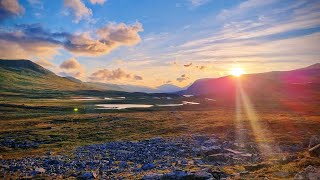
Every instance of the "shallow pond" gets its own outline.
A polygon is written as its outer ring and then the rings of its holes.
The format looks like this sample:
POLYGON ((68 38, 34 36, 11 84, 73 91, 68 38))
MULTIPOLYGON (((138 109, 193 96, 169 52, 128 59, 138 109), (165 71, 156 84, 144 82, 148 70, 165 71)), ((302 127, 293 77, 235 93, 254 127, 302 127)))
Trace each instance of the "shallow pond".
POLYGON ((96 109, 121 109, 136 108, 148 108, 153 107, 153 105, 141 104, 98 104, 95 106, 99 107, 96 109))

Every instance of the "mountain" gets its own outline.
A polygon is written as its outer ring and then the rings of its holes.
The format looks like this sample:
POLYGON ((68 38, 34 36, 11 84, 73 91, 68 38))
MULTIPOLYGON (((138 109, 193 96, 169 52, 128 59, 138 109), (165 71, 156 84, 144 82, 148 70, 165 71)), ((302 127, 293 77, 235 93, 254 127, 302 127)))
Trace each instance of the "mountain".
POLYGON ((54 73, 33 62, 29 60, 0 60, 0 67, 4 69, 18 71, 32 71, 36 73, 42 74, 46 74, 46 75, 50 74, 54 74, 54 73))
POLYGON ((102 89, 109 90, 120 91, 131 92, 135 92, 154 93, 171 93, 183 90, 186 88, 181 88, 177 86, 170 84, 165 84, 160 86, 156 88, 151 88, 146 86, 132 85, 122 85, 106 83, 96 82, 85 82, 85 84, 102 89))
POLYGON ((67 79, 76 83, 84 83, 82 81, 78 79, 71 76, 66 76, 68 77, 63 77, 63 78, 67 79))
POLYGON ((214 78, 200 79, 196 81, 188 88, 184 91, 180 91, 179 94, 186 94, 211 97, 218 98, 234 98, 236 94, 239 89, 238 87, 242 87, 245 92, 252 97, 278 98, 282 97, 293 98, 297 97, 306 98, 319 97, 320 87, 320 64, 318 63, 304 68, 288 71, 276 71, 263 73, 251 74, 245 74, 240 77, 227 76, 218 78, 214 78))
POLYGON ((162 85, 157 87, 156 90, 157 91, 163 93, 169 93, 181 91, 187 88, 183 88, 170 84, 164 84, 162 85))
POLYGON ((58 76, 52 72, 29 60, 0 60, 0 84, 1 86, 0 91, 0 95, 8 95, 31 94, 36 94, 38 93, 47 94, 65 91, 65 92, 70 91, 91 90, 95 88, 86 85, 82 83, 76 82, 72 80, 58 76))

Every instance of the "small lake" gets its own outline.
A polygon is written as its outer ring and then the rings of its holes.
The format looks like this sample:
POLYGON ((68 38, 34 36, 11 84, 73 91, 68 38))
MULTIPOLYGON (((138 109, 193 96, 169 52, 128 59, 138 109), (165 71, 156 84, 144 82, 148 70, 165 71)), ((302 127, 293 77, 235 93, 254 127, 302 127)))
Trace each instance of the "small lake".
POLYGON ((197 105, 201 103, 187 101, 183 101, 182 104, 187 105, 197 105))
POLYGON ((90 101, 101 100, 103 100, 95 97, 74 97, 76 98, 72 98, 72 100, 79 101, 90 101))
POLYGON ((181 106, 184 104, 158 104, 155 106, 164 107, 172 107, 177 106, 181 106))
POLYGON ((123 100, 127 98, 124 97, 105 97, 104 100, 123 100))
POLYGON ((98 104, 95 106, 99 107, 96 109, 121 109, 136 108, 148 108, 153 107, 153 105, 141 104, 98 104))
POLYGON ((155 106, 162 107, 172 107, 176 106, 191 105, 197 105, 201 103, 193 102, 183 101, 182 104, 158 104, 154 105, 144 104, 98 104, 94 105, 98 108, 95 109, 121 109, 138 108, 150 108, 155 106))

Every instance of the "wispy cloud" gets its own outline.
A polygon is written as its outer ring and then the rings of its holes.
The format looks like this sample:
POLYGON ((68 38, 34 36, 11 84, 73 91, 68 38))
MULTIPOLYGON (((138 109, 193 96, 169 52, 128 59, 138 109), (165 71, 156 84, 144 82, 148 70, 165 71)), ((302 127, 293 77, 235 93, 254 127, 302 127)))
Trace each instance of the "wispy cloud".
POLYGON ((230 10, 225 10, 217 16, 221 19, 221 15, 228 20, 220 22, 225 23, 220 29, 204 38, 195 40, 188 41, 176 48, 177 52, 171 54, 182 59, 193 60, 209 60, 213 61, 236 60, 248 58, 252 60, 264 59, 265 60, 269 58, 283 60, 283 58, 289 59, 298 56, 303 57, 309 60, 314 60, 316 52, 319 52, 317 41, 319 34, 316 33, 296 35, 291 37, 283 34, 307 29, 320 27, 320 4, 313 1, 296 2, 289 6, 277 8, 272 8, 272 4, 277 1, 263 1, 249 0, 230 10), (253 9, 257 9, 261 10, 258 17, 254 17, 250 19, 246 19, 248 11, 252 11, 253 9), (232 21, 236 12, 237 21, 232 21), (302 43, 306 46, 301 47, 302 43))

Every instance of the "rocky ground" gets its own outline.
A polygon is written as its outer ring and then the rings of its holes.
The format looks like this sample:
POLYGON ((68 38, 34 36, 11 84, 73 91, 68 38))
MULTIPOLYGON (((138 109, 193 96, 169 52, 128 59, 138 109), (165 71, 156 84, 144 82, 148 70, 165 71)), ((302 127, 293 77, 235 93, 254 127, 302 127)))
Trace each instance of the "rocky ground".
MULTIPOLYGON (((135 179, 139 178, 148 179, 209 179, 246 178, 251 172, 277 164, 282 163, 287 163, 297 159, 296 154, 304 150, 301 145, 281 146, 274 154, 276 158, 272 161, 266 162, 263 156, 259 152, 256 143, 249 143, 243 144, 232 141, 226 141, 213 136, 192 135, 188 137, 168 138, 156 138, 140 141, 122 141, 79 147, 70 155, 52 155, 49 151, 46 156, 38 157, 32 157, 15 160, 0 160, 0 177, 4 177, 4 179, 15 178, 47 178, 45 177, 92 179, 94 178, 105 179, 135 179), (238 165, 244 168, 236 173, 230 173, 222 168, 232 166, 236 167, 238 165)), ((320 169, 311 166, 295 175, 295 179, 303 179, 310 175, 316 177, 320 174, 320 169)), ((288 177, 291 175, 281 172, 276 176, 283 177, 288 177)), ((14 141, 9 141, 8 144, 14 147, 14 141)))

